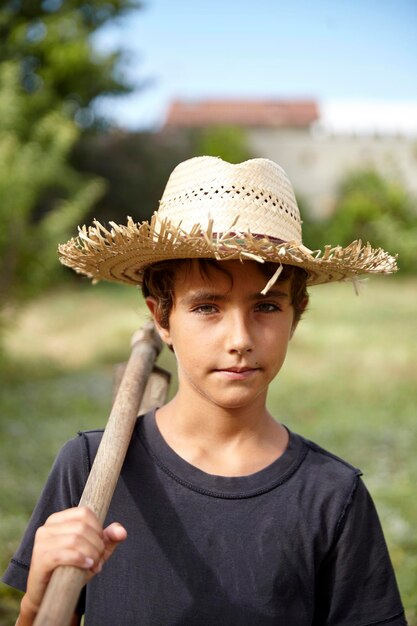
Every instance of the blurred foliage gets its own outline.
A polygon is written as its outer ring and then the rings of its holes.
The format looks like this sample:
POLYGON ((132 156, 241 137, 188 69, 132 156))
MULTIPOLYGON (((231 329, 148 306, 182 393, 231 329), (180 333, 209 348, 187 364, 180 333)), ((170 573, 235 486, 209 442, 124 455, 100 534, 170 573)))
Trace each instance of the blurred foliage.
POLYGON ((93 217, 104 222, 113 221, 125 223, 127 215, 132 216, 135 221, 148 220, 157 208, 168 178, 175 166, 182 161, 194 156, 205 155, 218 156, 232 162, 239 162, 251 157, 243 129, 228 128, 194 129, 190 131, 170 131, 131 133, 118 131, 102 132, 92 131, 84 135, 73 150, 72 159, 74 166, 81 172, 98 175, 107 182, 107 190, 88 217, 87 221, 93 217))
MULTIPOLYGON (((304 219, 303 228, 307 245, 312 248, 322 248, 323 243, 339 244, 345 246, 356 239, 360 239, 365 243, 369 241, 375 247, 381 247, 399 256, 399 267, 404 272, 417 272, 417 212, 411 198, 400 184, 386 179, 373 170, 363 170, 349 174, 340 184, 333 213, 327 219, 315 221, 304 219)), ((308 217, 308 211, 304 211, 303 215, 308 217)))
POLYGON ((124 59, 121 51, 98 55, 93 49, 90 36, 100 27, 140 5, 137 0, 22 0, 8 0, 0 7, 0 63, 12 60, 18 64, 21 86, 27 94, 37 94, 36 102, 29 112, 34 120, 50 109, 65 103, 65 113, 74 118, 83 126, 89 126, 93 121, 93 113, 88 106, 93 99, 106 93, 121 94, 129 91, 130 87, 120 68, 120 61, 124 59))
POLYGON ((96 179, 85 179, 67 164, 67 156, 79 133, 77 126, 57 109, 52 109, 37 118, 28 126, 27 119, 33 103, 23 91, 19 83, 18 69, 15 63, 2 63, 0 68, 0 219, 2 227, 0 233, 0 297, 2 306, 35 294, 51 283, 59 268, 56 258, 57 243, 71 235, 78 222, 103 191, 103 183, 96 179))
POLYGON ((69 158, 72 149, 82 133, 95 122, 90 105, 98 95, 124 93, 130 89, 120 70, 121 51, 99 56, 94 52, 91 37, 97 29, 131 9, 141 6, 136 0, 65 0, 7 0, 0 7, 0 189, 0 348, 2 329, 13 313, 12 305, 39 292, 64 275, 56 258, 57 243, 70 237, 104 191, 104 181, 86 176, 75 169, 69 158))
POLYGON ((191 142, 194 156, 201 156, 206 155, 219 157, 229 162, 235 163, 239 163, 248 159, 253 156, 250 151, 245 130, 241 127, 229 126, 210 127, 189 132, 189 138, 191 142))

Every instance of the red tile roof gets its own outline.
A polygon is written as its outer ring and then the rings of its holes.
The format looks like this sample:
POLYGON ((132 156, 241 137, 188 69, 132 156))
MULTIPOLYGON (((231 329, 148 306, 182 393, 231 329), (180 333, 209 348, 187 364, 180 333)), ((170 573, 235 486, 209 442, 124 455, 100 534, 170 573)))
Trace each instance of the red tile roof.
POLYGON ((166 127, 202 127, 218 125, 234 125, 252 127, 306 127, 318 119, 319 113, 317 102, 310 100, 271 100, 267 101, 255 100, 208 100, 195 102, 179 101, 173 101, 170 106, 165 124, 166 127))

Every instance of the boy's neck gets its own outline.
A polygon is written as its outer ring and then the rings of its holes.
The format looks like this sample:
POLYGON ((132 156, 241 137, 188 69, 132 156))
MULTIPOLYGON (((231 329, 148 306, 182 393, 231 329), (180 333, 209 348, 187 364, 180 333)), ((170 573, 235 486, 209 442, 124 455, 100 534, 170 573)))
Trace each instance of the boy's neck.
POLYGON ((180 456, 193 465, 208 473, 227 476, 238 476, 247 475, 261 470, 282 455, 288 445, 288 434, 285 428, 273 419, 267 410, 265 404, 265 398, 259 398, 257 403, 250 406, 228 409, 216 406, 202 400, 196 403, 184 402, 178 393, 171 402, 157 411, 156 421, 161 434, 169 446, 180 456))

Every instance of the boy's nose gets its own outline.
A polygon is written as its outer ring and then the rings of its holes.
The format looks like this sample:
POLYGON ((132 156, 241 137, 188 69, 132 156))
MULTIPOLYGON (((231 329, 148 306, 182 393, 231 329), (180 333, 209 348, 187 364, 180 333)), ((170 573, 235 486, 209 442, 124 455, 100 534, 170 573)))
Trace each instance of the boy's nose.
POLYGON ((253 350, 254 344, 252 336, 246 320, 241 315, 231 316, 227 336, 227 345, 229 353, 236 353, 240 355, 249 352, 253 350))

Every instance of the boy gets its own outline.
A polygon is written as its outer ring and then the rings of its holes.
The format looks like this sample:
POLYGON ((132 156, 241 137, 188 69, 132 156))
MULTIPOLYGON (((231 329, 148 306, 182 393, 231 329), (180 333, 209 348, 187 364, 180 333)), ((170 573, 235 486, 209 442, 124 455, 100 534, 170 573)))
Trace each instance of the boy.
POLYGON ((199 157, 180 164, 171 175, 158 210, 149 224, 113 225, 110 233, 97 223, 60 248, 62 262, 91 277, 140 285, 160 336, 177 355, 179 391, 168 404, 139 418, 103 530, 89 510, 76 508, 102 433, 85 432, 62 448, 21 545, 3 580, 24 590, 18 626, 32 624, 52 570, 59 564, 71 564, 88 570, 90 578, 71 623, 78 624, 84 611, 86 626, 171 625, 197 626, 208 625, 362 626, 378 624, 400 626, 406 623, 392 568, 374 506, 355 468, 288 430, 268 413, 266 406, 267 387, 282 367, 289 342, 308 301, 306 285, 357 277, 360 273, 387 273, 396 270, 394 257, 356 242, 345 248, 327 246, 323 255, 309 251, 301 242, 301 221, 292 188, 283 170, 271 161, 257 158, 235 166, 212 157, 199 157))

